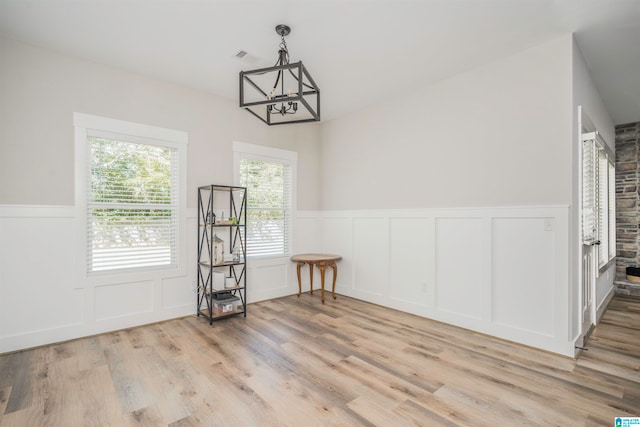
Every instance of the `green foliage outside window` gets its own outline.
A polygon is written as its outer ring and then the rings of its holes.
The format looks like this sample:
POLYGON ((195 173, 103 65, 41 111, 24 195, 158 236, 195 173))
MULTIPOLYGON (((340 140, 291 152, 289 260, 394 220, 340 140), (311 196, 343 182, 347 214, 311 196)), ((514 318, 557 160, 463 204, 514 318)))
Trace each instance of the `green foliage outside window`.
POLYGON ((289 206, 289 165, 281 163, 275 163, 258 160, 243 159, 240 164, 240 184, 248 189, 247 231, 248 251, 250 255, 281 255, 287 253, 287 213, 289 206))
POLYGON ((93 250, 113 248, 154 247, 168 248, 174 236, 172 231, 175 212, 171 206, 172 200, 172 152, 171 148, 92 137, 90 141, 90 163, 91 167, 89 192, 90 232, 93 250))

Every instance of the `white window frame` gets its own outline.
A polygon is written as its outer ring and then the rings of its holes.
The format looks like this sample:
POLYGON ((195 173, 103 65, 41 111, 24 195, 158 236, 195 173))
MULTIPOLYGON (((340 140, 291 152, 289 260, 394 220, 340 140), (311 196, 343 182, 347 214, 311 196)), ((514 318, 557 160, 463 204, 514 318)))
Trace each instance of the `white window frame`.
POLYGON ((583 242, 588 243, 591 239, 599 241, 597 248, 598 272, 600 273, 607 269, 616 257, 615 196, 615 155, 599 136, 597 132, 584 135, 582 144, 583 156, 583 162, 585 155, 585 147, 590 147, 594 154, 593 177, 583 177, 583 179, 591 179, 595 193, 593 199, 594 206, 583 206, 583 242), (593 215, 593 235, 585 227, 588 222, 584 219, 587 214, 593 215), (586 137, 593 135, 593 138, 586 137))
POLYGON ((599 150, 599 155, 603 155, 603 162, 598 161, 597 181, 598 185, 598 199, 597 203, 598 223, 598 238, 600 242, 598 246, 598 267, 600 272, 606 269, 616 256, 616 248, 615 237, 616 233, 615 224, 615 171, 614 156, 606 147, 599 150), (604 193, 600 192, 604 189, 604 193))
POLYGON ((616 233, 616 181, 615 177, 616 173, 615 164, 615 156, 609 158, 608 167, 609 191, 609 213, 608 211, 609 219, 609 259, 612 260, 616 257, 617 252, 616 233))
POLYGON ((127 280, 143 280, 159 274, 163 277, 180 276, 186 274, 186 239, 187 155, 188 133, 181 131, 74 112, 73 121, 75 132, 75 174, 76 216, 79 222, 77 241, 81 261, 77 265, 78 274, 82 277, 99 282, 103 279, 109 281, 112 276, 125 276, 127 280), (89 136, 97 134, 115 139, 119 137, 132 142, 143 140, 151 145, 155 145, 174 148, 177 150, 178 173, 177 180, 177 198, 176 265, 117 269, 88 273, 87 224, 88 217, 87 210, 88 203, 89 163, 89 136))
POLYGON ((240 163, 241 159, 261 160, 266 162, 285 163, 289 165, 290 169, 290 212, 288 226, 288 237, 287 241, 288 245, 284 254, 260 256, 252 256, 248 259, 268 259, 289 258, 292 253, 294 237, 294 219, 296 215, 297 173, 297 152, 235 141, 233 143, 233 163, 234 185, 240 185, 240 163))

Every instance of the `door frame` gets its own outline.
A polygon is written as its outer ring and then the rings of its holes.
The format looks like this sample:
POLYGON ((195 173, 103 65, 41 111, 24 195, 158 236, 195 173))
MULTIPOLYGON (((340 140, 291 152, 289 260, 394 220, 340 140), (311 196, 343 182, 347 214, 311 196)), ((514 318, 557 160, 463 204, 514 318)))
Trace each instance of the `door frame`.
MULTIPOLYGON (((578 243, 579 252, 577 257, 578 267, 578 300, 576 304, 579 314, 579 331, 576 345, 582 347, 589 332, 596 322, 596 315, 595 298, 598 272, 596 247, 597 233, 592 241, 585 242, 583 228, 584 213, 583 206, 584 185, 583 178, 584 156, 583 135, 590 132, 595 132, 595 125, 584 112, 582 106, 578 106, 578 136, 577 140, 578 148, 578 208, 579 212, 578 243)), ((597 158, 593 167, 598 168, 597 158)), ((598 184, 594 182, 595 189, 598 184)))

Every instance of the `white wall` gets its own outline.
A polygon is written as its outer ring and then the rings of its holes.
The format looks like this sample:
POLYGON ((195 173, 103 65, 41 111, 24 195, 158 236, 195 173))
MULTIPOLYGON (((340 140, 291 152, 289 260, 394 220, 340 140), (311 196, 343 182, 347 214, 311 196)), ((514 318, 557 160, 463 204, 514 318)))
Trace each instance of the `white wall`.
MULTIPOLYGON (((579 122, 586 122, 595 129, 588 129, 588 131, 598 130, 612 152, 615 153, 615 126, 600 97, 599 93, 595 87, 584 59, 576 42, 572 39, 573 79, 573 133, 572 140, 574 141, 572 153, 573 163, 573 206, 579 206, 580 176, 580 135, 579 122), (582 107, 583 117, 578 117, 578 106, 582 107)), ((580 209, 574 209, 572 223, 572 240, 572 277, 571 294, 572 306, 575 310, 571 313, 572 325, 572 335, 576 337, 587 331, 580 331, 582 323, 582 314, 580 309, 582 274, 581 267, 582 251, 580 209)), ((615 262, 601 272, 596 283, 595 302, 597 310, 601 314, 613 293, 613 282, 615 278, 615 262)))
MULTIPOLYGON (((8 351, 195 313, 194 283, 195 279, 196 187, 202 184, 232 184, 232 142, 236 140, 298 151, 298 208, 315 210, 320 207, 319 124, 308 124, 269 128, 238 107, 236 102, 107 66, 0 38, 0 114, 2 118, 0 129, 0 352, 8 351), (89 283, 82 272, 82 259, 75 241, 82 224, 75 215, 73 112, 89 114, 188 132, 187 200, 185 250, 180 272, 168 275, 160 271, 142 275, 117 276, 97 283, 89 283)), ((250 300, 279 295, 281 290, 272 290, 273 270, 250 271, 250 300)))
POLYGON ((567 35, 487 65, 397 97, 349 116, 324 123, 322 129, 322 210, 342 209, 507 206, 569 205, 572 199, 571 150, 571 36, 567 35))

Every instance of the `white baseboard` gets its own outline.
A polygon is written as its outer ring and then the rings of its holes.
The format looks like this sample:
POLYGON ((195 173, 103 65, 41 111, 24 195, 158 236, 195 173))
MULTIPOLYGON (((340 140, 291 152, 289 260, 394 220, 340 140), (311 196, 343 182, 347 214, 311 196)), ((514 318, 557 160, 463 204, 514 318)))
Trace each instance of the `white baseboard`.
POLYGON ((596 313, 596 324, 598 324, 599 323, 607 308, 609 304, 615 295, 615 288, 613 285, 609 290, 606 295, 603 299, 601 303, 598 307, 596 313))
POLYGON ((194 315, 195 309, 195 301, 194 304, 187 305, 164 310, 160 313, 149 313, 112 319, 88 324, 84 323, 65 325, 59 327, 43 329, 20 334, 12 336, 7 336, 0 339, 0 354, 61 342, 80 338, 139 326, 191 315, 194 315))

